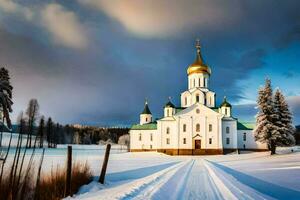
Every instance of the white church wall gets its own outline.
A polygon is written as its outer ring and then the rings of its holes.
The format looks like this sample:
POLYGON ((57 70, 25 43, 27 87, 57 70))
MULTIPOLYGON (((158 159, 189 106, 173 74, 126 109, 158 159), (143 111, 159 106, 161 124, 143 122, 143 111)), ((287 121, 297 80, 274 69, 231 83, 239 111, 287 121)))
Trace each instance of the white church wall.
POLYGON ((206 105, 209 107, 215 107, 215 93, 214 92, 208 91, 206 94, 206 105))
POLYGON ((141 114, 140 117, 140 123, 141 125, 149 123, 152 121, 152 115, 150 114, 141 114))
POLYGON ((160 145, 158 144, 161 149, 177 149, 178 147, 178 132, 176 120, 175 122, 172 117, 170 120, 161 120, 158 122, 158 126, 160 134, 160 140, 159 138, 160 144, 160 145))
POLYGON ((130 130, 130 147, 131 149, 150 150, 156 150, 157 148, 157 130, 130 130), (151 136, 152 134, 152 138, 151 136))
POLYGON ((223 148, 228 149, 237 149, 237 129, 237 121, 233 120, 231 121, 223 120, 222 123, 222 134, 223 148))
POLYGON ((252 149, 250 150, 257 149, 267 149, 267 145, 259 142, 256 142, 255 139, 253 130, 239 130, 237 131, 238 147, 240 149, 252 149), (245 140, 244 139, 244 134, 246 135, 245 140))
POLYGON ((182 93, 181 96, 181 107, 187 107, 191 106, 192 103, 191 102, 192 99, 191 94, 189 91, 186 91, 182 93))

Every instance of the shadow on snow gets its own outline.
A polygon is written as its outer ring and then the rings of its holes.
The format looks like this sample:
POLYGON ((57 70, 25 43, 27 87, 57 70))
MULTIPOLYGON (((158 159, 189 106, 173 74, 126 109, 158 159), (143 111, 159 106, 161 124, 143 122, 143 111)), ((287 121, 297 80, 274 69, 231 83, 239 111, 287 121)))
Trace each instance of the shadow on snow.
POLYGON ((125 181, 128 180, 137 179, 145 177, 160 171, 176 164, 180 162, 172 162, 170 163, 169 163, 158 165, 141 168, 125 171, 107 174, 106 176, 106 180, 109 182, 125 181))
POLYGON ((262 180, 246 174, 233 169, 210 161, 207 162, 209 162, 218 168, 229 174, 235 178, 240 182, 258 191, 259 192, 277 199, 299 199, 300 196, 300 192, 292 189, 287 188, 268 182, 262 180))

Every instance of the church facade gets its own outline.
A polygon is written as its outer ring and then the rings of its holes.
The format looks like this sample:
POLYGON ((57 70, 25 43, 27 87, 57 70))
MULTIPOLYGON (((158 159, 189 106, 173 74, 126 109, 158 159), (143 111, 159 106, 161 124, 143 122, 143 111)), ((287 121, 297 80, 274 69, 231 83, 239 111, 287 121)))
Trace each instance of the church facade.
POLYGON ((147 151, 155 151, 165 153, 171 155, 201 155, 222 154, 235 151, 239 149, 257 151, 263 151, 267 149, 266 145, 255 141, 253 130, 253 124, 249 123, 240 123, 237 118, 232 116, 232 107, 225 97, 221 105, 216 106, 216 93, 209 89, 211 70, 209 66, 204 63, 201 54, 199 42, 196 43, 196 59, 194 63, 189 66, 187 70, 188 80, 188 89, 181 93, 180 99, 181 101, 181 106, 176 106, 169 100, 164 107, 164 115, 161 119, 153 120, 151 111, 147 102, 145 102, 144 109, 140 115, 140 123, 132 126, 130 130, 130 152, 147 151))

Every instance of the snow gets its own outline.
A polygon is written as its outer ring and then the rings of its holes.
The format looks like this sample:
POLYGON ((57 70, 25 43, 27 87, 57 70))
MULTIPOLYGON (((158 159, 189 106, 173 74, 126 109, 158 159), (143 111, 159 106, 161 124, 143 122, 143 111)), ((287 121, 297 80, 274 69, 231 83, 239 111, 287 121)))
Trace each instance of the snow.
MULTIPOLYGON (((169 156, 161 153, 151 152, 129 153, 122 147, 118 145, 113 145, 111 151, 104 185, 97 182, 102 165, 105 146, 101 145, 73 145, 73 156, 74 160, 79 162, 88 163, 91 167, 92 172, 94 176, 94 181, 87 185, 81 187, 80 191, 71 197, 65 199, 86 199, 90 200, 99 199, 170 199, 300 199, 300 181, 298 180, 300 176, 300 146, 280 148, 277 149, 277 155, 270 156, 269 152, 252 153, 250 152, 241 152, 242 154, 221 155, 209 156, 169 156)), ((63 167, 66 161, 67 145, 58 145, 58 149, 46 149, 42 173, 48 173, 52 168, 63 167)), ((39 160, 42 150, 37 148, 35 158, 36 163, 39 160)), ((26 160, 30 157, 32 150, 27 150, 26 160)), ((9 155, 13 155, 14 148, 13 147, 9 155)), ((8 162, 12 160, 12 156, 8 156, 8 162)))
POLYGON ((300 183, 297 178, 300 177, 300 147, 293 147, 295 152, 291 153, 291 148, 278 148, 279 155, 270 156, 269 152, 211 156, 168 156, 157 153, 127 153, 115 155, 114 161, 110 164, 118 163, 117 158, 130 163, 132 158, 135 163, 135 170, 133 165, 130 166, 130 170, 125 170, 129 165, 119 166, 119 172, 116 172, 117 168, 113 167, 115 172, 113 173, 108 172, 105 185, 101 185, 95 181, 87 185, 82 187, 79 193, 66 199, 84 199, 88 200, 99 199, 299 199, 300 195, 300 183), (153 165, 149 167, 149 159, 151 159, 153 165), (166 164, 158 164, 161 162, 166 164))

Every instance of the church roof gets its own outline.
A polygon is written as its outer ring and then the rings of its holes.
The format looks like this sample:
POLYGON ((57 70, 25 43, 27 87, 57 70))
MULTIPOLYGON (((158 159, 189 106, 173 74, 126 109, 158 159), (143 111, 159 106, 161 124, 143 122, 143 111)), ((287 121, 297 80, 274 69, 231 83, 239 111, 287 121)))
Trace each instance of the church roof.
POLYGON ((157 122, 151 122, 153 123, 143 124, 144 125, 137 124, 132 126, 131 129, 132 130, 156 130, 157 128, 157 122))
POLYGON ((169 100, 166 104, 165 107, 170 107, 175 108, 175 105, 171 102, 170 98, 169 100))
POLYGON ((226 96, 225 96, 223 101, 221 105, 219 106, 222 107, 232 107, 230 103, 227 102, 226 96))
POLYGON ((237 125, 237 129, 240 130, 253 130, 255 126, 255 123, 251 122, 239 122, 238 120, 237 125))
POLYGON ((149 108, 147 101, 146 100, 144 109, 141 114, 152 114, 149 108))

